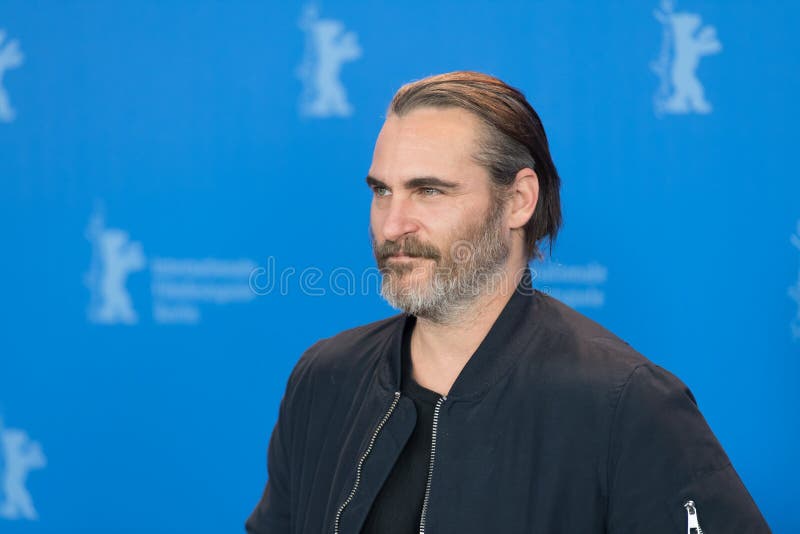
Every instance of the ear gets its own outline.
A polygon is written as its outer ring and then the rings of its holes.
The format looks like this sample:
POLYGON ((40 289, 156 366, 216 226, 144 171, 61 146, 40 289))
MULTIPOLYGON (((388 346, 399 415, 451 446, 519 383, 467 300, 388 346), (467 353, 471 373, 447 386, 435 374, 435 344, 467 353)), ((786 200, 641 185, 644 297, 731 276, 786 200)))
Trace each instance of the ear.
POLYGON ((525 226, 533 215, 539 198, 539 182, 537 174, 530 168, 525 168, 520 170, 517 174, 511 191, 512 195, 510 202, 508 220, 509 228, 514 229, 521 228, 525 226))

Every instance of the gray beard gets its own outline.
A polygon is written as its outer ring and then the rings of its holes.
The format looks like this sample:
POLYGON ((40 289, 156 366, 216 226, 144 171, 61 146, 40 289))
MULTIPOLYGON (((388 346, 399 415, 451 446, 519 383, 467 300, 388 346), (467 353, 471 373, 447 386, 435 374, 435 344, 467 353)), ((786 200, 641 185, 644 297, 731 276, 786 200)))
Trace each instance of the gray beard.
POLYGON ((404 274, 430 270, 430 267, 414 267, 410 264, 388 263, 382 278, 381 295, 394 308, 438 324, 456 324, 468 314, 477 298, 494 290, 504 279, 504 268, 510 252, 508 243, 504 239, 501 225, 502 209, 494 208, 489 217, 480 228, 467 233, 473 237, 454 241, 447 254, 443 253, 441 262, 433 268, 433 274, 422 283, 422 287, 402 286, 401 279, 404 274))

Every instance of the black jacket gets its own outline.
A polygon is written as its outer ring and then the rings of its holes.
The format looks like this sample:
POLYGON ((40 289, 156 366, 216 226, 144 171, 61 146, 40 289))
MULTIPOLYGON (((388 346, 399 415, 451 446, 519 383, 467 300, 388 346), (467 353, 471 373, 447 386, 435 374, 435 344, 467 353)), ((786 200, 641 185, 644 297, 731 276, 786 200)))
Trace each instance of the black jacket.
MULTIPOLYGON (((696 519, 705 534, 764 533, 771 531, 697 407, 692 393, 677 377, 645 358, 605 328, 555 299, 532 288, 529 269, 488 334, 437 407, 429 475, 420 531, 428 534, 509 533, 620 533, 683 534, 696 519)), ((416 414, 412 400, 399 394, 402 329, 410 315, 400 314, 318 341, 303 354, 290 375, 268 448, 268 481, 262 497, 245 524, 251 534, 308 533, 357 534, 375 498, 414 427, 416 414)))

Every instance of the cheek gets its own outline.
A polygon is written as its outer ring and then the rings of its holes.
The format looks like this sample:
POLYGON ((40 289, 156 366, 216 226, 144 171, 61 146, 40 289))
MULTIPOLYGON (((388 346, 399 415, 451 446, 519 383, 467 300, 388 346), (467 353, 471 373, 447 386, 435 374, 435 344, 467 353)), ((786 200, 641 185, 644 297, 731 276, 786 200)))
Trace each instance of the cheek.
POLYGON ((464 222, 450 218, 441 217, 430 220, 430 224, 426 229, 426 241, 437 248, 442 257, 442 260, 448 260, 448 252, 452 246, 454 241, 461 239, 462 234, 461 229, 464 222))
POLYGON ((429 211, 426 215, 426 222, 431 231, 442 239, 449 239, 452 235, 457 235, 468 225, 474 220, 475 216, 463 209, 457 206, 436 206, 429 211))

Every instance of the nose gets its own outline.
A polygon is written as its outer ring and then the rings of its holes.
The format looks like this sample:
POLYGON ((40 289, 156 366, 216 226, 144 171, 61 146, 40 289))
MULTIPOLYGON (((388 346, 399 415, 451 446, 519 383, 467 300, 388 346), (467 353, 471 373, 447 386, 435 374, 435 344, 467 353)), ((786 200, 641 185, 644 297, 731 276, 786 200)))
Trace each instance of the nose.
POLYGON ((406 235, 417 231, 419 227, 418 223, 413 213, 410 200, 394 197, 387 205, 381 208, 383 217, 381 227, 384 239, 392 241, 396 241, 406 235))

